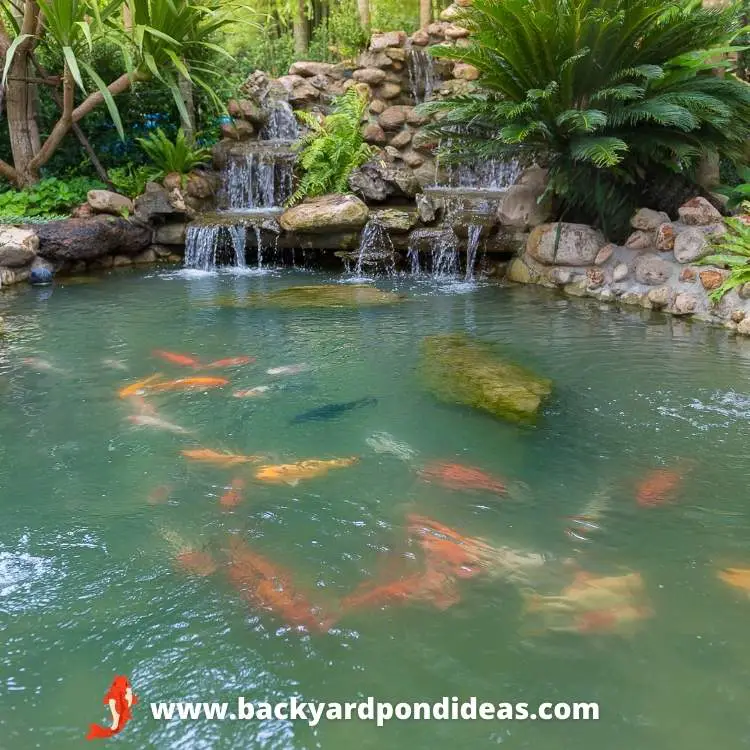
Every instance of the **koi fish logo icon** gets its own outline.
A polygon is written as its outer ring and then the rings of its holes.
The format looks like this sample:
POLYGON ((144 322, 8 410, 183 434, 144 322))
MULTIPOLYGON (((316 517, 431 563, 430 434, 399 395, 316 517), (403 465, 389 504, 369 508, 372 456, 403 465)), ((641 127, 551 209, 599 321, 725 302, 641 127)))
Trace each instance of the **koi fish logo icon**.
POLYGON ((112 715, 112 722, 110 726, 104 726, 96 724, 91 724, 86 739, 91 740, 111 737, 121 732, 127 723, 132 717, 131 707, 138 703, 138 698, 133 693, 131 683, 125 675, 116 675, 102 702, 109 707, 112 715))

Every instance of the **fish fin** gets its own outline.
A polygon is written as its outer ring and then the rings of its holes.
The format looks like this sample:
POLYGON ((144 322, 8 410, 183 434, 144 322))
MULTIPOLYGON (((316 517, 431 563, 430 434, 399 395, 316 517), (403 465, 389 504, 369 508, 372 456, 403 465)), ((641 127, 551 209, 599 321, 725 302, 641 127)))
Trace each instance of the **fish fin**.
POLYGON ((288 479, 284 480, 286 484, 287 484, 291 486, 291 487, 295 487, 299 484, 300 480, 298 479, 288 479))

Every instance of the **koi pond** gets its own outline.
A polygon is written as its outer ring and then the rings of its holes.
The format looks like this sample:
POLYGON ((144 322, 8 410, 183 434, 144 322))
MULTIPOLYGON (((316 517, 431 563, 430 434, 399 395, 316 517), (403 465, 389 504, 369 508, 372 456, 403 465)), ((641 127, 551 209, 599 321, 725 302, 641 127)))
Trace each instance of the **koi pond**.
POLYGON ((291 270, 242 275, 147 271, 114 273, 103 279, 61 279, 54 287, 19 290, 0 297, 6 332, 0 343, 0 749, 80 748, 92 724, 112 724, 105 697, 116 675, 127 675, 138 701, 117 741, 126 748, 323 750, 504 747, 533 750, 699 750, 749 746, 748 689, 750 682, 750 513, 745 494, 750 476, 750 345, 710 328, 651 313, 620 310, 537 290, 403 278, 355 287, 332 275, 291 270), (336 701, 439 702, 444 696, 495 704, 597 702, 599 721, 461 720, 322 720, 315 726, 279 717, 264 721, 155 720, 151 702, 226 701, 233 708, 241 695, 247 702, 336 701))

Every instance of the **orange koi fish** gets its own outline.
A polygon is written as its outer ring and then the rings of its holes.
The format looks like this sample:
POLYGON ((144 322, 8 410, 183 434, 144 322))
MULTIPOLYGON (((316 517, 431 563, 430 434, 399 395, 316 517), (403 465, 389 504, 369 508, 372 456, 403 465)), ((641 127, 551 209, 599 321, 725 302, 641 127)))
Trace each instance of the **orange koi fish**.
POLYGON ((240 356, 238 357, 222 359, 210 363, 203 366, 206 369, 215 369, 241 366, 255 362, 255 358, 244 356, 240 356))
POLYGON ((505 483, 477 468, 455 463, 437 461, 427 464, 417 473, 423 481, 437 483, 449 489, 458 490, 474 490, 485 491, 501 495, 506 494, 507 490, 505 483))
POLYGON ((320 609, 312 605, 305 595, 294 588, 290 574, 267 559, 251 550, 249 546, 237 537, 232 537, 229 546, 229 562, 228 575, 230 582, 252 607, 264 609, 279 617, 289 626, 303 627, 314 632, 326 632, 335 621, 329 616, 323 617, 320 609))
POLYGON ((125 399, 137 395, 141 395, 148 390, 148 386, 158 381, 162 376, 159 372, 146 378, 126 386, 119 390, 118 394, 121 399, 125 399))
POLYGON ((682 484, 684 476, 684 471, 673 468, 659 468, 652 471, 636 486, 636 500, 638 505, 642 507, 658 507, 675 501, 677 493, 682 484))
POLYGON ((750 569, 734 568, 727 568, 717 573, 718 578, 727 584, 750 594, 750 569))
POLYGON ((359 460, 355 457, 327 460, 320 460, 314 459, 302 461, 292 464, 270 465, 260 467, 255 474, 255 479, 272 483, 285 483, 295 486, 300 480, 314 478, 324 475, 333 469, 349 467, 359 460))
POLYGON ((128 397, 128 398, 134 409, 137 415, 156 417, 157 413, 155 407, 147 402, 143 395, 137 393, 128 397))
POLYGON ((238 506, 241 502, 243 498, 242 491, 245 487, 245 480, 240 477, 234 477, 231 482, 230 485, 226 487, 224 492, 219 501, 220 506, 224 508, 232 508, 238 506))
POLYGON ((196 368, 200 366, 200 362, 195 358, 184 355, 163 350, 153 350, 152 352, 153 356, 163 359, 173 364, 188 367, 196 368))
POLYGON ((172 485, 159 485, 152 490, 149 494, 147 500, 150 505, 156 505, 166 503, 174 489, 172 485))
POLYGON ((209 449, 200 448, 202 449, 194 449, 182 450, 181 453, 184 457, 190 460, 199 461, 216 465, 222 467, 234 466, 239 464, 252 463, 257 463, 265 459, 261 456, 250 456, 234 454, 227 452, 220 452, 209 449))
POLYGON ((176 555, 175 562, 180 568, 187 572, 201 577, 205 577, 214 573, 218 567, 211 555, 204 551, 193 549, 188 549, 182 551, 176 555))
POLYGON ((210 388, 217 388, 228 384, 229 380, 217 377, 190 377, 188 378, 182 378, 170 381, 164 381, 160 383, 155 383, 149 386, 149 390, 153 392, 157 392, 181 390, 204 390, 210 388))

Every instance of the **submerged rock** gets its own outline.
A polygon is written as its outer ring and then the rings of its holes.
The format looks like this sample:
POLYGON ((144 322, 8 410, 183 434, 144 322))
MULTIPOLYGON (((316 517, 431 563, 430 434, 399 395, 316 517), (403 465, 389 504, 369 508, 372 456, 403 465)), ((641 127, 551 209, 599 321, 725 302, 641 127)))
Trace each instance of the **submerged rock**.
POLYGON ((462 404, 486 411, 495 416, 515 422, 533 422, 543 400, 550 394, 552 385, 550 380, 539 377, 529 370, 500 359, 489 346, 461 334, 427 336, 422 343, 421 374, 426 387, 439 399, 446 402, 462 404))
POLYGON ((334 285, 297 286, 260 294, 252 294, 244 299, 224 300, 219 301, 222 306, 237 307, 311 308, 355 308, 393 304, 405 300, 405 296, 381 290, 369 285, 338 284, 334 285))

